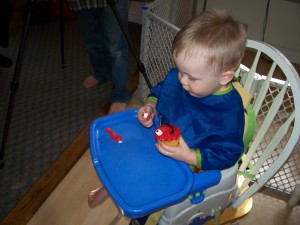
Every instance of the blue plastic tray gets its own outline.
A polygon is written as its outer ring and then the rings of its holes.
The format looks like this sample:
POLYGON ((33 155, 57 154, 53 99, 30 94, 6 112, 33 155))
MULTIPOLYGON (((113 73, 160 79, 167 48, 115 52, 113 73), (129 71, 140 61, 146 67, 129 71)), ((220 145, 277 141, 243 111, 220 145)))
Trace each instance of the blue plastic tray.
POLYGON ((123 214, 131 218, 139 218, 182 201, 188 196, 193 183, 193 176, 189 166, 183 163, 164 156, 159 153, 155 146, 154 132, 159 123, 155 117, 155 125, 148 129, 142 126, 137 120, 137 109, 133 109, 95 119, 91 125, 90 130, 90 149, 93 163, 96 171, 100 179, 123 214), (114 132, 122 137, 122 143, 118 143, 110 137, 108 133, 103 130, 110 127, 114 132))

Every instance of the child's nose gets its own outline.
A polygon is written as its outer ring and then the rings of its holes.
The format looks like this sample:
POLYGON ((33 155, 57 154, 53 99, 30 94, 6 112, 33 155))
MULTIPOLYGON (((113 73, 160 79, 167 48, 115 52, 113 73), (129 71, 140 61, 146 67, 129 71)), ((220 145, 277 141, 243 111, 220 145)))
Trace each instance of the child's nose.
POLYGON ((186 85, 188 80, 188 76, 183 74, 180 79, 180 81, 182 85, 186 85))

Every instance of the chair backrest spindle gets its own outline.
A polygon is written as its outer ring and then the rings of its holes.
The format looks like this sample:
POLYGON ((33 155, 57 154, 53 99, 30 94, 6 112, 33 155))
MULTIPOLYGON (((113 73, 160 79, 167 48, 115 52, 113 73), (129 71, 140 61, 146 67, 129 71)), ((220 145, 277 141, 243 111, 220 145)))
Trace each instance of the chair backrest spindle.
MULTIPOLYGON (((259 169, 263 166, 264 162, 270 157, 273 151, 282 139, 285 134, 287 133, 290 126, 294 119, 295 113, 293 112, 290 116, 288 120, 280 127, 267 147, 264 151, 260 156, 260 157, 256 162, 254 166, 250 169, 249 174, 254 174, 258 173, 259 169)), ((242 182, 241 189, 242 189, 248 185, 252 180, 253 179, 247 178, 246 178, 243 183, 242 182)))
POLYGON ((255 75, 257 68, 259 59, 260 59, 261 52, 259 50, 256 54, 255 58, 249 71, 247 74, 246 80, 243 87, 244 87, 244 88, 248 93, 252 94, 251 88, 255 79, 255 75))
POLYGON ((274 61, 270 70, 266 78, 262 83, 262 87, 261 87, 259 92, 256 97, 254 102, 253 103, 253 109, 257 116, 259 109, 260 109, 265 98, 268 90, 268 88, 270 85, 271 78, 273 77, 274 71, 276 67, 276 63, 274 61))
POLYGON ((257 134, 252 143, 246 156, 243 161, 242 165, 240 166, 240 170, 244 171, 247 167, 249 163, 257 149, 258 146, 261 142, 265 135, 268 131, 272 123, 283 100, 284 95, 288 85, 287 81, 284 87, 274 100, 273 103, 268 111, 269 112, 266 116, 266 117, 257 134))

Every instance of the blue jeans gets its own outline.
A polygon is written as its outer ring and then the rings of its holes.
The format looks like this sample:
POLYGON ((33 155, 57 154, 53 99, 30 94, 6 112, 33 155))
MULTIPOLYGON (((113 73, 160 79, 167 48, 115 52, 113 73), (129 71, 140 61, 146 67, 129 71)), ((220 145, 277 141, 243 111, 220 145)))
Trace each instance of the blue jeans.
MULTIPOLYGON (((104 8, 88 9, 79 10, 75 12, 76 14, 82 39, 89 56, 94 72, 94 76, 100 83, 104 83, 108 81, 112 81, 113 88, 110 94, 110 100, 113 102, 126 102, 131 98, 131 94, 128 89, 128 48, 126 39, 112 11, 111 7, 108 6, 104 8)), ((120 0, 116 5, 125 29, 128 29, 128 21, 127 0, 120 0)))

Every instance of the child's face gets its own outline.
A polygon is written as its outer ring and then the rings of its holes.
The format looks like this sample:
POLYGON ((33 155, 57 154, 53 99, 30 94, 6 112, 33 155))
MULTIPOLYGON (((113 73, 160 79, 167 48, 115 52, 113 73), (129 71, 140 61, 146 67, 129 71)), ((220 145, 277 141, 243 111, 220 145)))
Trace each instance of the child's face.
POLYGON ((204 60, 196 57, 186 57, 184 52, 175 56, 173 53, 173 57, 175 64, 179 71, 178 76, 180 82, 185 90, 192 96, 202 98, 200 97, 205 97, 222 88, 220 80, 221 74, 217 73, 212 66, 207 65, 204 60))

